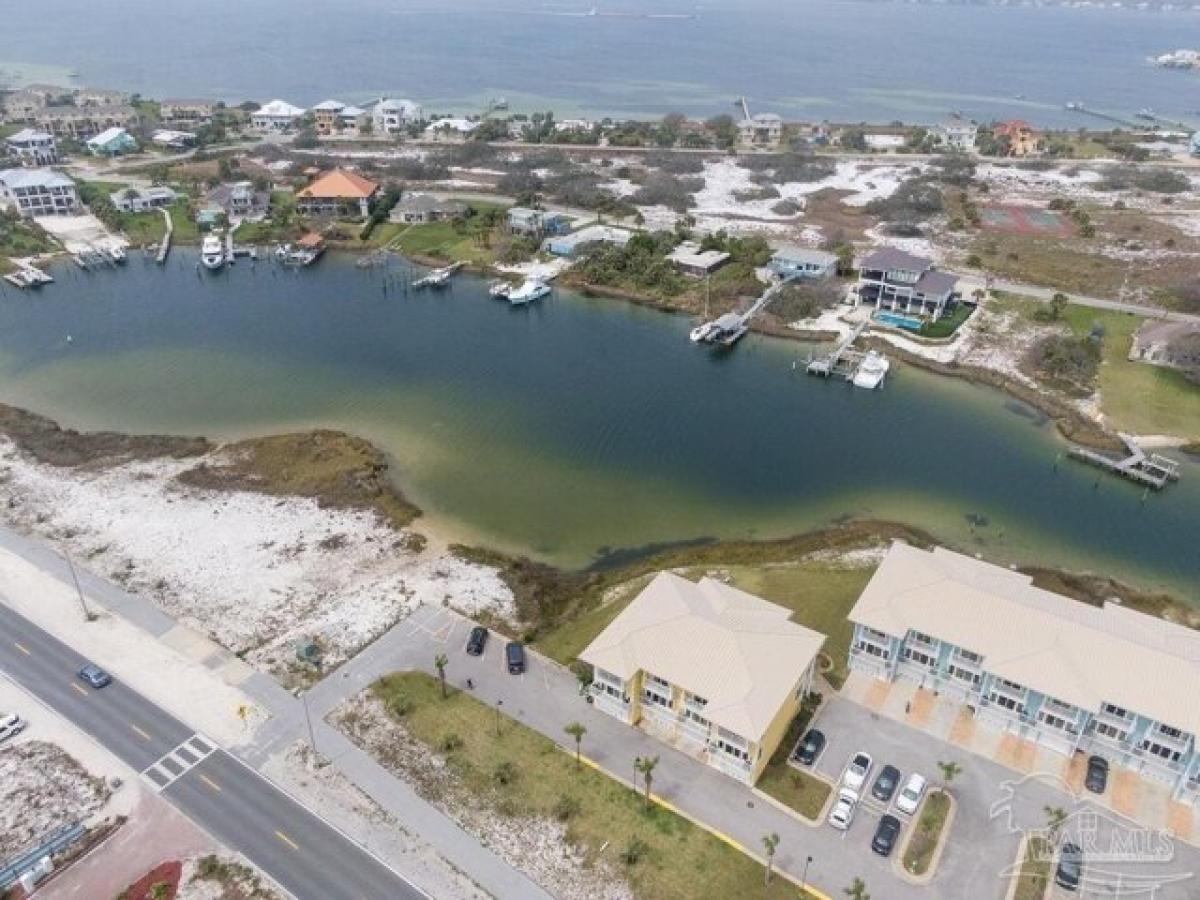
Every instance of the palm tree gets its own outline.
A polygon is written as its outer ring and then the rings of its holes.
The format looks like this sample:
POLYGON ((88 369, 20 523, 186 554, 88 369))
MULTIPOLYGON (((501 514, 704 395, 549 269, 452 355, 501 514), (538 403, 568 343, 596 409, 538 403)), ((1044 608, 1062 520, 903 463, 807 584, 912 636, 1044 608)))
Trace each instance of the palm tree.
POLYGON ((844 894, 852 900, 871 900, 870 895, 867 891, 865 883, 860 877, 855 877, 850 886, 844 889, 844 894))
POLYGON ((939 761, 937 764, 942 776, 943 785, 943 789, 948 791, 949 786, 953 779, 962 772, 962 767, 957 762, 951 761, 939 761))
POLYGON ((762 842, 766 855, 767 863, 765 877, 765 883, 769 884, 771 879, 773 866, 773 861, 780 839, 778 833, 770 833, 762 837, 762 842))
POLYGON ((659 756, 652 757, 639 757, 635 759, 635 770, 643 776, 645 787, 645 801, 648 806, 651 801, 652 774, 659 761, 659 756))
POLYGON ((576 767, 579 768, 580 764, 580 752, 582 739, 587 730, 585 726, 577 721, 573 721, 564 727, 564 731, 574 739, 576 748, 576 767))
POLYGON ((437 669, 440 681, 441 693, 444 700, 447 696, 447 690, 445 670, 448 663, 448 657, 443 653, 438 653, 435 657, 434 664, 437 669))
POLYGON ((1058 834, 1062 827, 1066 822, 1068 818, 1068 814, 1063 808, 1046 805, 1044 811, 1047 821, 1047 831, 1051 844, 1055 843, 1058 834))

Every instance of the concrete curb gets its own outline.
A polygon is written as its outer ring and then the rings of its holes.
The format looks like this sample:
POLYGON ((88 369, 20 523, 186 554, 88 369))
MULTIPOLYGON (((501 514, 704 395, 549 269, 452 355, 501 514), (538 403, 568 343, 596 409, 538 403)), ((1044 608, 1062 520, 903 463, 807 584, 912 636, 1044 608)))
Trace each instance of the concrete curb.
POLYGON ((928 885, 936 876, 953 824, 957 809, 957 801, 948 791, 939 788, 936 792, 944 794, 949 799, 949 805, 945 819, 928 867, 925 873, 918 875, 911 873, 904 867, 903 860, 915 833, 926 804, 934 791, 928 793, 913 816, 907 833, 898 853, 893 859, 893 870, 906 881, 912 884, 923 886, 928 885))

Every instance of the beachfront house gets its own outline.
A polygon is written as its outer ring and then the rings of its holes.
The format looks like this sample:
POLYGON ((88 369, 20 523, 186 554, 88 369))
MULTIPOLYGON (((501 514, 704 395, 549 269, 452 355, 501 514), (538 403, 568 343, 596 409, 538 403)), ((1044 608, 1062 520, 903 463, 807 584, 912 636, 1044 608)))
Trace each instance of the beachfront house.
POLYGON ((683 274, 693 277, 706 277, 728 262, 731 255, 727 252, 711 249, 702 251, 697 243, 689 241, 685 241, 676 246, 665 258, 670 262, 683 274))
POLYGON ((1192 155, 1200 156, 1200 130, 1191 135, 1190 146, 1192 155))
POLYGON ((296 194, 296 207, 301 214, 309 216, 347 216, 365 218, 370 214, 371 208, 381 190, 380 185, 354 172, 344 169, 335 169, 321 175, 296 194))
POLYGON ((160 121, 177 125, 196 126, 210 123, 213 119, 218 107, 215 101, 199 99, 173 98, 160 101, 159 117, 160 121))
POLYGON ((18 123, 33 122, 40 111, 47 106, 47 102, 42 94, 26 89, 6 93, 1 97, 5 121, 18 123))
POLYGON ((754 784, 813 686, 818 654, 826 637, 791 621, 789 610, 706 576, 697 583, 669 572, 661 572, 578 656, 594 670, 589 690, 596 709, 644 731, 743 783, 754 784))
POLYGON ((195 145, 198 136, 192 132, 167 129, 158 129, 153 132, 150 139, 153 144, 171 149, 180 150, 188 148, 195 145))
POLYGON ((319 134, 326 135, 333 134, 340 130, 340 115, 347 105, 338 100, 326 100, 314 105, 311 109, 314 120, 315 127, 319 134))
POLYGON ((135 213, 155 209, 167 207, 177 202, 179 196, 171 187, 161 186, 153 186, 145 188, 129 187, 110 193, 110 199, 114 207, 123 212, 135 213))
POLYGON ((761 113, 751 117, 743 119, 737 123, 739 142, 745 147, 773 147, 778 145, 782 139, 783 121, 779 115, 768 113, 761 113))
POLYGON ((112 157, 137 150, 137 144, 133 137, 124 128, 112 127, 101 132, 85 142, 90 153, 95 156, 103 156, 112 157))
POLYGON ((996 124, 992 130, 995 138, 1004 142, 1006 148, 1005 155, 1013 157, 1022 158, 1037 154, 1041 148, 1041 134, 1033 129, 1029 123, 1023 120, 1012 120, 996 124))
POLYGON ((411 100, 401 99, 381 98, 370 110, 373 132, 379 135, 393 135, 405 130, 409 126, 422 120, 423 114, 421 106, 411 100))
POLYGON ((79 213, 82 209, 74 182, 67 176, 52 169, 19 168, 0 171, 0 199, 14 207, 20 215, 27 217, 50 215, 70 215, 79 213))
POLYGON ((404 195, 389 213, 389 221, 406 224, 417 224, 466 218, 469 212, 469 206, 464 202, 455 200, 438 198, 428 194, 410 193, 404 195))
POLYGON ((81 107, 73 106, 48 106, 39 110, 35 116, 36 124, 41 130, 50 132, 60 139, 67 138, 82 141, 111 128, 134 129, 140 122, 140 116, 132 106, 119 104, 118 105, 81 107))
POLYGON ((565 234, 569 227, 569 219, 564 215, 541 210, 521 207, 513 207, 508 210, 506 217, 506 227, 510 233, 539 240, 547 236, 565 234))
POLYGON ((899 542, 893 544, 848 616, 855 627, 848 663, 853 670, 884 681, 906 680, 959 704, 977 722, 1072 758, 1077 753, 1095 754, 1170 786, 1175 799, 1194 803, 1200 795, 1200 756, 1195 739, 1200 732, 1200 708, 1194 687, 1200 683, 1200 632, 1109 602, 1097 607, 1034 586, 1030 576, 940 548, 924 551, 899 542))
POLYGON ((25 128, 7 137, 5 143, 8 155, 22 165, 37 167, 57 164, 59 160, 57 141, 50 133, 30 128, 25 128))
POLYGON ((343 131, 348 130, 360 131, 372 121, 371 113, 367 110, 353 105, 346 105, 338 115, 338 128, 343 131))
POLYGON ((76 89, 72 92, 74 105, 82 108, 91 107, 107 107, 130 104, 132 97, 131 93, 119 90, 95 88, 85 88, 76 89))
POLYGON ((626 229, 592 224, 577 231, 552 237, 546 242, 546 250, 557 256, 569 258, 577 255, 588 246, 604 243, 620 246, 625 246, 634 234, 626 229))
POLYGON ((823 279, 833 275, 837 272, 838 257, 833 253, 792 245, 782 245, 775 250, 768 265, 771 271, 783 278, 797 277, 811 279, 823 279))
POLYGON ((270 192, 265 190, 256 190, 250 180, 217 185, 205 196, 204 204, 196 220, 202 224, 212 224, 222 214, 229 219, 237 219, 249 221, 261 221, 269 212, 271 197, 270 192))
POLYGON ((936 320, 944 314, 951 301, 958 278, 951 274, 935 270, 931 260, 911 254, 897 248, 886 247, 872 252, 859 261, 859 280, 852 293, 853 305, 867 304, 894 314, 901 313, 928 316, 936 320))
POLYGON ((451 141, 464 140, 479 126, 479 122, 463 118, 447 117, 435 121, 429 124, 423 132, 425 139, 433 141, 451 141))
POLYGON ((305 115, 306 110, 279 99, 275 99, 264 104, 257 110, 251 113, 251 126, 255 129, 262 132, 285 132, 292 128, 296 121, 305 115))
POLYGON ((975 148, 978 129, 974 123, 960 119, 954 119, 934 125, 930 132, 941 145, 947 149, 963 152, 972 152, 975 148))

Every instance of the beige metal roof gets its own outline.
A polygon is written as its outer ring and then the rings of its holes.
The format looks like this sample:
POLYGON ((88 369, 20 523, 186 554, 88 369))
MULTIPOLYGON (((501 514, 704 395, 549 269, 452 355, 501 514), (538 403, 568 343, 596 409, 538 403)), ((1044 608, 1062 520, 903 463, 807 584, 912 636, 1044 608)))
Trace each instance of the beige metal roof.
POLYGON ((823 644, 826 636, 789 621, 790 611, 708 577, 697 583, 665 571, 657 576, 580 655, 579 659, 627 680, 642 669, 707 700, 705 716, 717 725, 757 743, 823 644))
POLYGON ((1031 577, 941 548, 926 552, 898 542, 892 546, 852 610, 849 619, 899 638, 912 629, 982 655, 985 670, 1095 713, 1103 703, 1111 703, 1198 735, 1200 726, 1200 632, 1109 603, 1096 607, 1032 586, 1031 577))

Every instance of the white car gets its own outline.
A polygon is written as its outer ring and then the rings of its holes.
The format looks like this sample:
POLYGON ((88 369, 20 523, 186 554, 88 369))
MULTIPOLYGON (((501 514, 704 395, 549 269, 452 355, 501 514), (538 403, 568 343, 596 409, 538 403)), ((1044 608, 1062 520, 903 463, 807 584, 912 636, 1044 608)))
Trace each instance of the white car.
POLYGON ((918 807, 927 787, 927 780, 918 773, 912 773, 906 782, 895 801, 895 808, 900 812, 911 816, 918 807))
POLYGON ((861 791, 873 767, 873 758, 865 752, 858 752, 853 757, 847 767, 842 779, 843 785, 855 792, 861 791))
POLYGON ((25 729, 27 723, 16 714, 0 715, 0 744, 15 736, 25 729))
POLYGON ((836 829, 844 831, 848 829, 852 821, 859 797, 856 792, 848 788, 843 788, 838 792, 838 797, 828 817, 829 824, 836 829))

